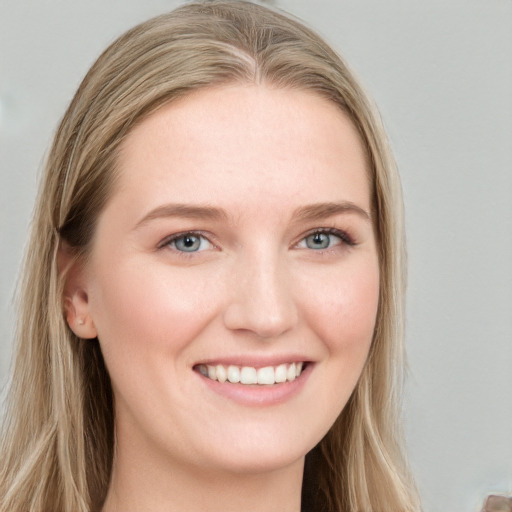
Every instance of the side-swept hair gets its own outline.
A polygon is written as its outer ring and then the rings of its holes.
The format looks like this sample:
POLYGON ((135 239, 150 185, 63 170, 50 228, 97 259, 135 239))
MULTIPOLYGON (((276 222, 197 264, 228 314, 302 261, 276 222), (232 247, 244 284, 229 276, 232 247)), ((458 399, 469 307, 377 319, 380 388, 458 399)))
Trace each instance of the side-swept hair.
POLYGON ((96 222, 109 198, 117 173, 116 163, 121 143, 137 123, 162 106, 197 89, 230 83, 265 83, 275 87, 305 90, 325 97, 348 115, 358 132, 366 154, 380 267, 380 296, 375 332, 367 363, 350 400, 324 439, 307 455, 303 488, 303 509, 336 512, 412 512, 421 509, 402 451, 399 417, 403 361, 403 295, 405 284, 402 201, 399 179, 378 114, 341 58, 318 36, 295 19, 274 10, 248 2, 215 0, 188 4, 135 27, 111 44, 87 73, 58 128, 42 179, 19 291, 16 356, 0 446, 0 512, 84 512, 100 510, 108 489, 114 449, 114 414, 112 389, 97 340, 85 341, 75 337, 65 322, 62 304, 63 278, 57 266, 58 249, 63 240, 80 257, 87 257, 96 222))

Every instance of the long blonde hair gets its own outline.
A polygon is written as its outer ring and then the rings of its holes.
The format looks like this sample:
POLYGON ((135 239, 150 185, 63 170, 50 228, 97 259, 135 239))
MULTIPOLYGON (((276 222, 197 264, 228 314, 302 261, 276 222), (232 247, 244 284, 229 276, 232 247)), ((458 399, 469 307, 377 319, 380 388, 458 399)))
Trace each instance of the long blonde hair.
POLYGON ((405 283, 402 203, 399 179, 378 114, 340 57, 314 33, 295 20, 273 10, 248 2, 216 0, 189 4, 137 26, 116 40, 99 58, 84 79, 58 128, 42 179, 20 288, 16 356, 5 416, 0 451, 0 512, 80 512, 100 510, 108 489, 114 448, 114 411, 111 386, 97 340, 85 342, 74 336, 66 323, 62 308, 63 277, 57 266, 58 247, 64 240, 79 257, 87 257, 96 221, 110 195, 117 174, 116 163, 120 143, 137 123, 160 107, 196 89, 227 83, 268 83, 278 87, 308 90, 328 98, 348 115, 358 131, 367 154, 380 263, 380 300, 374 337, 366 366, 351 398, 330 431, 306 459, 302 508, 336 512, 415 511, 421 509, 402 452, 399 417, 403 362, 403 295, 405 283))

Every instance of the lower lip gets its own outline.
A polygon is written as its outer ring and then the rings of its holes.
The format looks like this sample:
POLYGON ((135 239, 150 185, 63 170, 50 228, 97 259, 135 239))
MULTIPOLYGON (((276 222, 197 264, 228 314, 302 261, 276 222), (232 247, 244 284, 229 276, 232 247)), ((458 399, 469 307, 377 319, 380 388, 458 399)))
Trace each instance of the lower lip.
POLYGON ((255 406, 267 406, 281 404, 291 399, 298 394, 306 382, 312 371, 313 363, 308 363, 299 376, 294 381, 274 384, 275 385, 253 385, 235 384, 227 382, 223 383, 208 378, 198 372, 197 374, 208 388, 215 393, 242 405, 255 406))

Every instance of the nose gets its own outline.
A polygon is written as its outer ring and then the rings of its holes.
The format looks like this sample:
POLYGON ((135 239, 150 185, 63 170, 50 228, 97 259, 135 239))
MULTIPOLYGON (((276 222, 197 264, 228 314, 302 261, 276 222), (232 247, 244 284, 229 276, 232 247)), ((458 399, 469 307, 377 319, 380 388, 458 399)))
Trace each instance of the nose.
POLYGON ((293 297, 291 277, 285 262, 279 261, 279 258, 253 254, 248 258, 243 258, 238 262, 230 284, 230 300, 224 312, 224 323, 227 328, 234 331, 249 332, 262 339, 273 339, 289 331, 298 323, 298 311, 293 297))

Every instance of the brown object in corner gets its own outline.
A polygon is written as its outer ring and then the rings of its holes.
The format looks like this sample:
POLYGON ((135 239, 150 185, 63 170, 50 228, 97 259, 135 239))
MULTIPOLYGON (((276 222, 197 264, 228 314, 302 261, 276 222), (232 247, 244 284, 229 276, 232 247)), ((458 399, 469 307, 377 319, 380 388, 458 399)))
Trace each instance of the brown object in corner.
POLYGON ((512 498, 504 497, 506 496, 489 495, 486 500, 484 505, 483 512, 512 512, 512 498))

